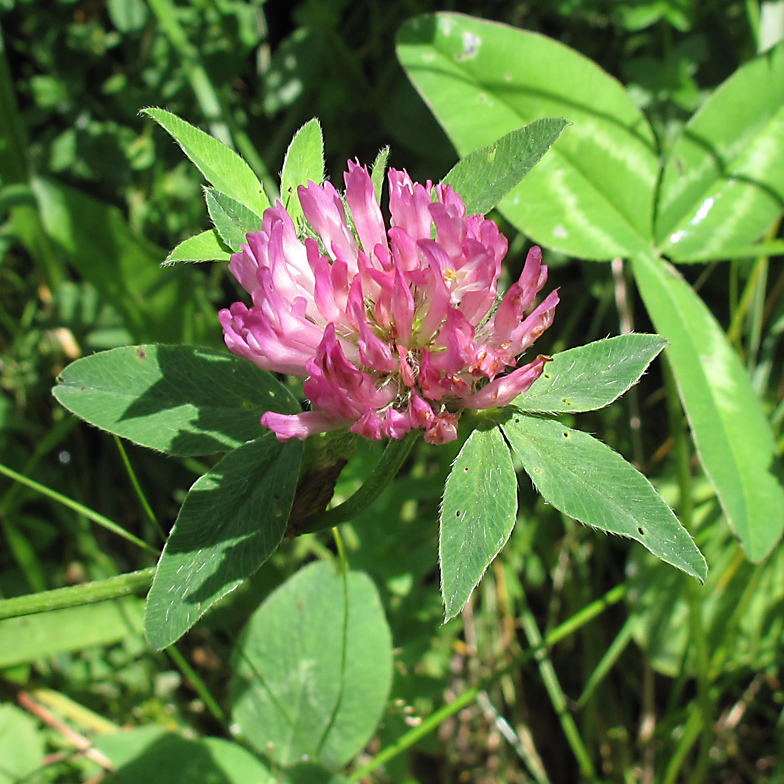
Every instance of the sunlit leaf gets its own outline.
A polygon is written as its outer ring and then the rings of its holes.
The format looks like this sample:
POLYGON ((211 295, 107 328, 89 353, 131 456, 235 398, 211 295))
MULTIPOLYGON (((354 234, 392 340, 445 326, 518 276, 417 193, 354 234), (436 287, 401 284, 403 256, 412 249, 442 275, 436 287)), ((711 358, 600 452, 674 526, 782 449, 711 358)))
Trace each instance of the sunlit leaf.
POLYGON ((314 118, 297 131, 288 148, 284 161, 281 177, 281 197, 284 207, 295 220, 303 214, 297 193, 298 185, 306 185, 309 180, 320 186, 324 179, 324 152, 322 132, 319 121, 314 118))
POLYGON ((442 593, 447 621, 459 613, 489 565, 507 541, 516 521, 517 503, 517 482, 509 450, 499 429, 495 427, 487 430, 474 430, 462 448, 446 482, 440 516, 440 534, 439 549, 442 593))
POLYGON ((643 115, 620 84, 585 57, 553 39, 505 25, 449 13, 414 18, 403 26, 398 37, 398 56, 408 74, 462 156, 493 142, 498 136, 545 117, 562 117, 572 123, 541 161, 498 206, 507 219, 539 243, 582 258, 609 259, 651 246, 653 199, 658 170, 658 158, 653 134, 643 115))
POLYGON ((157 108, 147 108, 141 112, 159 123, 175 140, 208 181, 218 190, 242 204, 260 216, 270 204, 258 179, 246 162, 236 153, 214 138, 170 112, 157 108))
POLYGON ((587 433, 566 427, 556 420, 515 414, 500 427, 537 489, 546 501, 560 511, 589 526, 636 540, 660 559, 703 581, 707 574, 707 564, 691 537, 647 479, 617 453, 587 433))
POLYGON ((189 238, 180 243, 169 253, 164 263, 167 266, 182 262, 229 261, 231 257, 231 249, 221 239, 216 231, 212 229, 189 238))
POLYGON ((130 636, 140 634, 142 626, 142 601, 135 597, 126 597, 120 600, 73 607, 0 620, 0 668, 37 660, 41 657, 58 655, 65 652, 83 650, 92 646, 114 644, 130 636))
POLYGON ((528 390, 511 403, 521 411, 552 413, 590 411, 609 405, 637 382, 650 363, 667 344, 659 335, 629 334, 598 341, 556 354, 545 366, 544 372, 528 390))
POLYGON ((664 170, 657 213, 656 238, 662 251, 676 260, 723 258, 723 250, 751 243, 765 232, 784 208, 784 42, 737 70, 710 98, 684 128, 680 139, 673 147, 664 170))
POLYGON ((263 436, 230 452, 212 469, 196 481, 189 491, 161 556, 146 606, 145 629, 148 642, 155 649, 165 648, 186 633, 210 607, 258 569, 278 546, 285 530, 295 491, 303 445, 295 439, 283 445, 269 432, 263 436))
POLYGON ((776 447, 770 427, 746 372, 716 319, 693 290, 670 265, 648 256, 634 258, 634 272, 638 287, 657 331, 670 341, 667 351, 701 461, 715 488, 730 525, 750 560, 758 561, 765 557, 779 540, 784 524, 784 491, 780 483, 776 447))

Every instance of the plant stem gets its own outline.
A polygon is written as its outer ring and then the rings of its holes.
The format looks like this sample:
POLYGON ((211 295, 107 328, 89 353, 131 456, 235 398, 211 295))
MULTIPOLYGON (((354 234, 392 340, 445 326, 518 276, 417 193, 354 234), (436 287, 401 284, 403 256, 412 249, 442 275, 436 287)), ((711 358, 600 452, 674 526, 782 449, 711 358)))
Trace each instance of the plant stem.
POLYGON ((583 742, 573 717, 568 709, 566 697, 559 683, 556 672, 547 652, 547 648, 533 614, 528 606, 524 596, 521 621, 523 629, 529 644, 535 650, 535 656, 541 676, 564 733, 577 761, 581 772, 584 777, 593 782, 597 780, 597 776, 588 752, 583 742))
POLYGON ((18 473, 0 463, 0 473, 5 475, 58 502, 84 516, 96 523, 142 548, 157 555, 158 551, 154 548, 109 519, 78 502, 18 473))
MULTIPOLYGON (((696 656, 697 678, 697 702, 700 710, 694 712, 693 718, 701 735, 700 750, 696 766, 689 780, 693 784, 698 784, 704 780, 710 760, 709 754, 712 743, 712 703, 710 695, 709 662, 706 636, 702 616, 701 587, 689 579, 686 587, 689 610, 689 636, 696 656)), ((675 454, 679 487, 678 517, 689 532, 693 529, 693 499, 692 495, 689 446, 685 419, 678 395, 673 371, 669 363, 665 363, 665 379, 670 427, 675 443, 675 454)), ((677 769, 672 769, 672 762, 666 775, 677 775, 677 769)), ((675 759, 685 760, 685 754, 676 753, 675 759)))
POLYGON ((116 434, 113 437, 121 456, 124 465, 143 510, 164 543, 167 538, 143 491, 121 440, 116 434))
POLYGON ((83 584, 0 600, 0 619, 16 617, 89 604, 103 601, 141 592, 149 586, 155 573, 156 567, 149 568, 83 584))
POLYGON ((226 722, 226 714, 212 695, 201 677, 193 668, 181 652, 177 648, 175 644, 168 646, 165 650, 182 674, 190 683, 206 707, 215 719, 220 723, 225 726, 226 722))
POLYGON ((372 504, 397 474, 420 434, 420 430, 412 430, 403 439, 390 441, 373 471, 360 488, 349 498, 338 506, 305 520, 301 528, 301 533, 313 533, 330 528, 354 518, 372 504))
MULTIPOLYGON (((485 691, 508 674, 522 666, 535 656, 539 648, 532 647, 522 653, 506 666, 482 681, 477 687, 469 689, 454 700, 427 717, 419 726, 412 728, 391 745, 385 748, 371 760, 348 777, 348 784, 355 784, 371 772, 409 748, 421 738, 433 731, 445 720, 475 700, 481 691, 485 691)), ((621 601, 628 591, 628 586, 624 583, 615 587, 602 597, 592 602, 573 616, 550 631, 542 644, 542 648, 549 647, 566 638, 598 616, 608 608, 621 601)))

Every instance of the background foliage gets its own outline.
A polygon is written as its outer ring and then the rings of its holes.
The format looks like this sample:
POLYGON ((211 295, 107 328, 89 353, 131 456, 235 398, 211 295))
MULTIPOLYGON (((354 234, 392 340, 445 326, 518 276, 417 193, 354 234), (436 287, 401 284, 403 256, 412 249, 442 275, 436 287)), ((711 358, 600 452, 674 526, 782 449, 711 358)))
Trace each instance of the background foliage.
MULTIPOLYGON (((297 2, 123 0, 41 3, 3 0, 0 69, 0 386, 0 464, 7 468, 0 489, 0 589, 5 598, 150 569, 189 486, 216 461, 167 457, 123 444, 67 415, 50 397, 53 381, 70 361, 98 350, 145 342, 222 346, 215 311, 239 296, 223 265, 158 266, 177 243, 209 227, 198 172, 140 108, 162 105, 237 148, 274 197, 286 147, 295 131, 316 115, 324 127, 328 174, 336 182, 349 156, 370 163, 383 145, 392 145, 390 164, 436 181, 455 163, 456 150, 408 80, 394 53, 400 25, 425 12, 452 10, 545 34, 580 52, 616 78, 650 123, 662 157, 671 152, 685 123, 727 77, 783 35, 775 23, 777 3, 670 0, 547 0, 533 4, 486 0, 453 3, 307 0, 297 2), (105 523, 114 522, 138 540, 121 539, 105 523)), ((393 688, 374 740, 360 738, 324 760, 338 765, 359 752, 350 780, 403 736, 412 747, 366 774, 368 781, 711 781, 778 781, 783 778, 780 668, 784 593, 780 548, 759 564, 749 562, 729 531, 715 493, 691 453, 667 368, 659 363, 626 402, 564 420, 598 435, 649 475, 694 534, 712 569, 704 589, 622 539, 599 536, 554 511, 523 483, 514 531, 461 617, 444 626, 436 567, 439 494, 460 446, 416 450, 395 487, 342 532, 350 567, 370 576, 377 589, 395 649, 393 688)), ((197 772, 221 781, 262 780, 291 759, 267 754, 248 731, 230 745, 232 722, 248 710, 237 681, 245 666, 235 642, 250 614, 303 563, 332 557, 333 540, 322 535, 291 540, 175 647, 152 654, 141 637, 141 599, 151 576, 143 571, 123 599, 0 622, 0 653, 5 701, 0 707, 0 781, 86 781, 111 764, 140 781, 171 775, 166 759, 189 757, 197 772), (126 723, 138 728, 128 737, 112 733, 126 723)), ((751 379, 781 452, 784 414, 780 341, 784 323, 780 260, 747 255, 724 262, 680 268, 718 320, 751 379)), ((623 265, 579 262, 552 250, 546 259, 563 300, 544 350, 552 352, 626 330, 653 331, 623 265)), ((363 443, 335 487, 339 498, 350 494, 378 458, 378 445, 363 443)), ((527 244, 512 215, 495 215, 510 238, 509 275, 519 273, 527 244)), ((296 780, 318 781, 319 770, 303 765, 296 780)), ((655 276, 644 291, 646 302, 657 294, 655 276)))

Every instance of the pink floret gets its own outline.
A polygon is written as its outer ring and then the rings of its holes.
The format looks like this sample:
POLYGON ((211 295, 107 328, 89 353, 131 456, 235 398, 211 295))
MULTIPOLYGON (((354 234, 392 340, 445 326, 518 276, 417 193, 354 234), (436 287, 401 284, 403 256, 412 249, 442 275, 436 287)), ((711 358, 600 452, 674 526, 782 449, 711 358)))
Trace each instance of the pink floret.
POLYGON ((239 302, 219 313, 228 349, 268 370, 302 377, 311 409, 295 415, 266 412, 260 421, 283 441, 342 428, 372 439, 400 439, 413 429, 423 429, 426 442, 439 445, 456 439, 461 410, 503 407, 525 392, 541 373, 548 358, 541 356, 517 368, 519 357, 552 322, 559 295, 553 290, 538 306, 534 303, 548 276, 538 247, 530 250, 521 276, 499 301, 498 283, 508 244, 495 223, 481 215, 467 215, 464 203, 449 185, 414 184, 405 171, 388 171, 390 226, 386 227, 367 168, 350 161, 345 176, 345 203, 332 184, 299 186, 298 194, 308 228, 299 230, 280 202, 265 212, 260 231, 248 235, 246 245, 231 257, 230 270, 251 297, 251 307, 239 302))

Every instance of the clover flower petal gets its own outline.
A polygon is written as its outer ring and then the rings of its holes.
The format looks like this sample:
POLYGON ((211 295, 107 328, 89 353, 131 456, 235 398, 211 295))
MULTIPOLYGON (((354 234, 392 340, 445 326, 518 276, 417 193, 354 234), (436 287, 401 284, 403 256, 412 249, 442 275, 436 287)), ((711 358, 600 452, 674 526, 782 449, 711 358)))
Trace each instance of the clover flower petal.
POLYGON ((405 171, 388 171, 390 224, 387 229, 367 168, 352 160, 344 177, 345 200, 330 183, 298 187, 305 223, 298 227, 279 202, 264 213, 261 230, 250 234, 239 252, 233 255, 229 269, 250 296, 253 304, 235 303, 218 314, 229 350, 266 370, 301 376, 311 409, 292 416, 268 411, 260 421, 283 441, 346 427, 363 437, 400 439, 412 429, 423 429, 428 443, 439 444, 456 439, 460 411, 504 406, 528 389, 541 373, 548 358, 541 355, 517 368, 519 358, 552 322, 559 295, 553 290, 537 307, 534 303, 548 276, 538 247, 531 249, 520 277, 499 301, 498 283, 508 244, 495 223, 481 215, 467 215, 464 203, 449 185, 415 184, 405 171))

